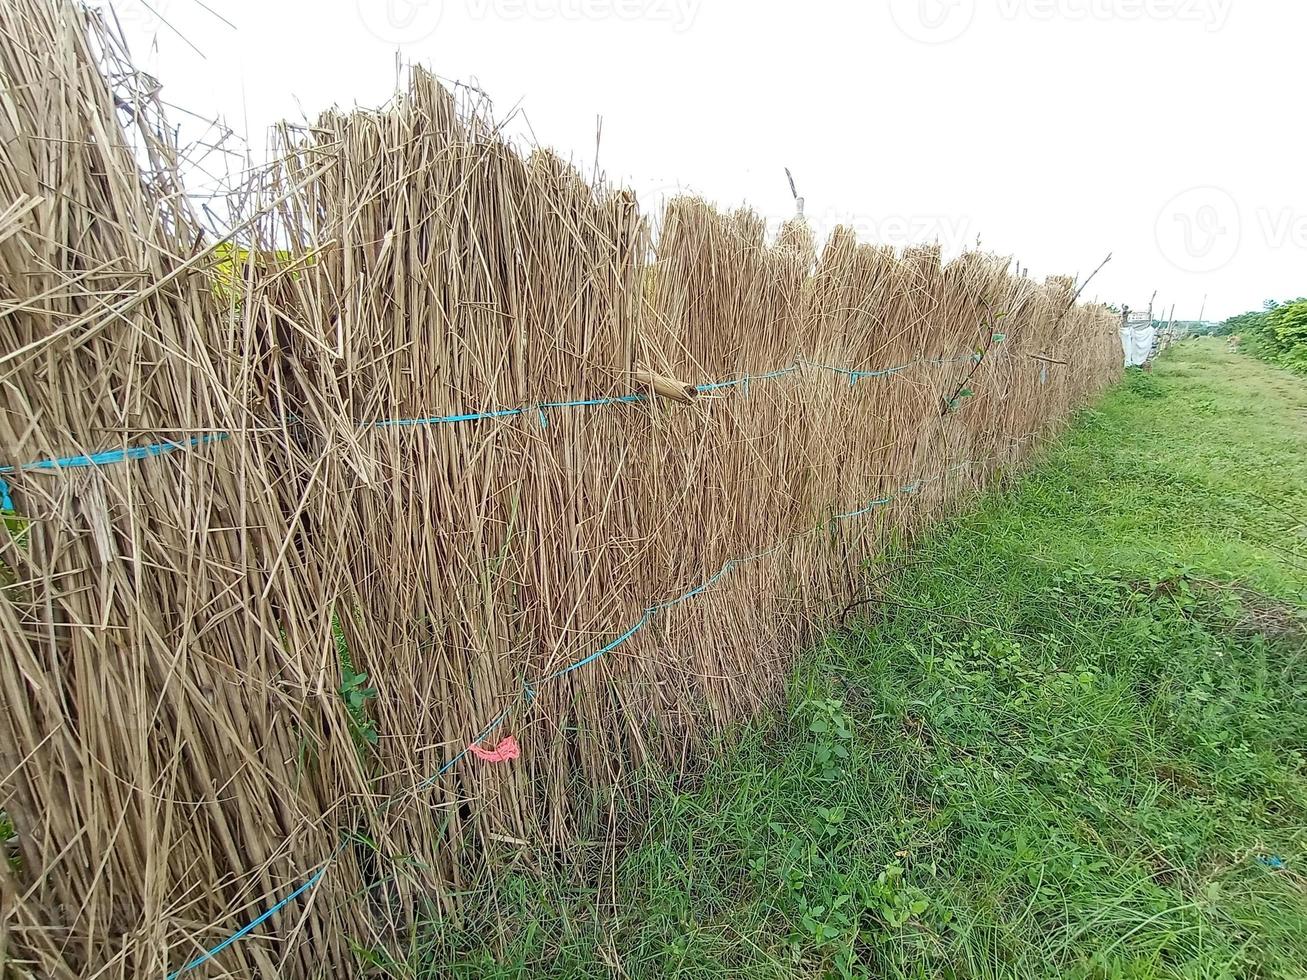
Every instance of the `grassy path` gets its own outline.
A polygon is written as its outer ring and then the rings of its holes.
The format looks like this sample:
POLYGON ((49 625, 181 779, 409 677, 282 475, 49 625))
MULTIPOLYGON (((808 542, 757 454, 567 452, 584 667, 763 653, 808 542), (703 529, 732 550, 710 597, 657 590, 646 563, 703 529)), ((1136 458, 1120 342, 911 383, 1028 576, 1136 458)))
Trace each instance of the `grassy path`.
POLYGON ((882 599, 811 655, 793 685, 789 712, 753 727, 691 789, 661 788, 636 838, 617 850, 596 843, 589 868, 545 871, 531 854, 472 902, 472 918, 423 932, 410 960, 425 976, 528 977, 1307 977, 1307 652, 1302 615, 1307 597, 1307 382, 1201 341, 1172 351, 1152 375, 1135 375, 1080 422, 1031 474, 890 564, 902 564, 882 599))

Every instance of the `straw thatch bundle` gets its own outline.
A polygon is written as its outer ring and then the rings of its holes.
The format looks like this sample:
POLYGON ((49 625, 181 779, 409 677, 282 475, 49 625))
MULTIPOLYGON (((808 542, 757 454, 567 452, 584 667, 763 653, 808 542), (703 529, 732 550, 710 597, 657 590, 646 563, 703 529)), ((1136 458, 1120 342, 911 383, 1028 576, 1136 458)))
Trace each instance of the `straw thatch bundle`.
POLYGON ((101 22, 61 4, 15 0, 0 10, 0 62, 7 102, 0 120, 0 283, 0 455, 16 512, 1 537, 5 808, 17 830, 17 863, 0 881, 10 969, 33 976, 162 976, 181 969, 292 892, 296 898, 192 975, 335 976, 351 969, 345 937, 383 942, 505 848, 552 853, 610 819, 607 801, 646 763, 682 765, 706 735, 766 706, 777 695, 806 636, 864 584, 859 569, 892 535, 916 531, 1028 454, 1037 440, 1118 375, 1115 322, 1100 309, 1073 305, 1073 283, 1012 278, 1003 261, 975 253, 943 266, 934 248, 896 254, 837 231, 818 254, 801 222, 769 244, 760 219, 684 198, 668 204, 652 253, 648 225, 630 195, 592 186, 550 153, 516 154, 475 101, 463 105, 422 71, 384 111, 325 114, 312 128, 282 128, 278 161, 233 193, 239 248, 212 240, 189 214, 153 85, 132 71, 101 22), (479 735, 515 737, 521 756, 499 765, 463 753, 479 735))

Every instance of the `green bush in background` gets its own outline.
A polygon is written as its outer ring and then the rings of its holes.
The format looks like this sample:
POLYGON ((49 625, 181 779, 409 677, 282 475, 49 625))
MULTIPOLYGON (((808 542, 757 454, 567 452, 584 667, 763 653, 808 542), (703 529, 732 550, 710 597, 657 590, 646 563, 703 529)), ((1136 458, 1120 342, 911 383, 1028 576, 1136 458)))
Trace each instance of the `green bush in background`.
POLYGON ((1290 302, 1266 301, 1263 311, 1253 311, 1230 318, 1223 323, 1217 332, 1221 334, 1238 335, 1242 338, 1242 349, 1256 357, 1307 375, 1307 299, 1301 298, 1290 302))

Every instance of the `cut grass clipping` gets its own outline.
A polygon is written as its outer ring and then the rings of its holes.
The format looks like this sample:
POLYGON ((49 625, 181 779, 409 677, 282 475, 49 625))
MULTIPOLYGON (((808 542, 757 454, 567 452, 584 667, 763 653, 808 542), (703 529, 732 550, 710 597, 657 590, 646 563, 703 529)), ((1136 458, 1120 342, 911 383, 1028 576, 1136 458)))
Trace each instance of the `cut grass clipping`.
POLYGON ((651 818, 628 815, 636 836, 597 841, 558 862, 534 849, 505 844, 506 871, 463 905, 471 914, 422 923, 406 962, 365 952, 362 958, 394 976, 538 977, 1303 977, 1307 971, 1307 657, 1303 639, 1307 384, 1205 342, 1175 350, 1151 376, 1134 373, 1012 492, 995 495, 906 555, 885 556, 884 591, 851 612, 848 625, 810 654, 791 686, 788 713, 743 730, 705 774, 650 777, 651 818))

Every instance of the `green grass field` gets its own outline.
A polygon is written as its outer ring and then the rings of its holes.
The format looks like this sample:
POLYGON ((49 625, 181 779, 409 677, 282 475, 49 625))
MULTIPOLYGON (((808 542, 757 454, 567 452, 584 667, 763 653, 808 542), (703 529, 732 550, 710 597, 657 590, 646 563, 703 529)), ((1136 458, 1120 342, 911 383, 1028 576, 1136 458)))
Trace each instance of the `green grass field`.
POLYGON ((900 566, 877 601, 805 657, 785 711, 745 729, 705 772, 679 780, 650 778, 651 804, 622 818, 631 837, 579 846, 569 863, 528 851, 467 902, 461 921, 433 922, 417 934, 409 962, 391 967, 395 975, 486 977, 1231 977, 1307 977, 1307 543, 1307 382, 1206 341, 1172 350, 1152 375, 1134 373, 1047 452, 1030 474, 887 563, 900 566))

